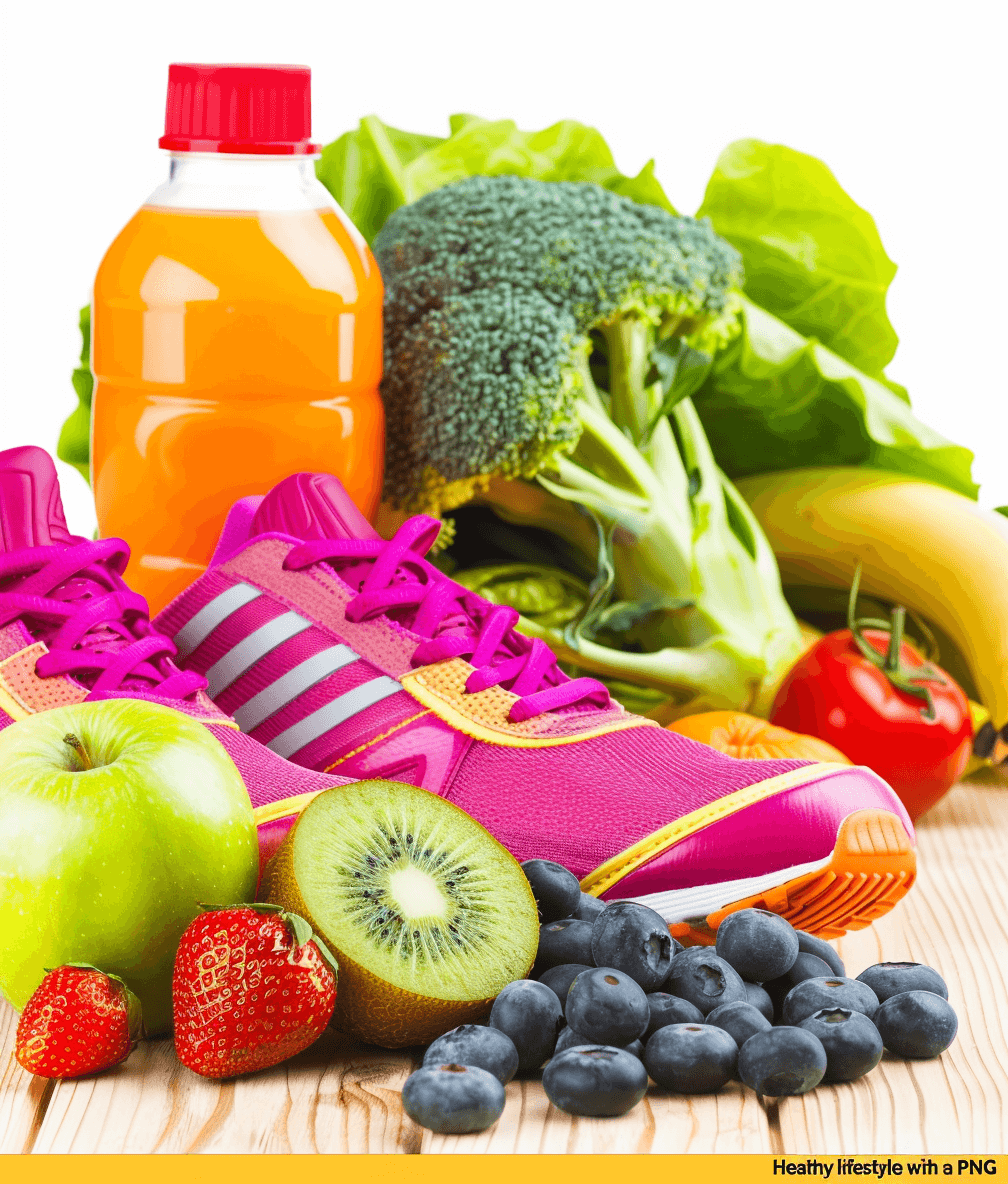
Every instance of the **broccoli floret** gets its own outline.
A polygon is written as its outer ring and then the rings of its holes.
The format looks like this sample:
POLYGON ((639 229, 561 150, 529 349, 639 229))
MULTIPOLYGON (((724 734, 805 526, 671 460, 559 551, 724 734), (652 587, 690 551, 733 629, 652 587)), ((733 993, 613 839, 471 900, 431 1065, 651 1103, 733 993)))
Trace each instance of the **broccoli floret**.
POLYGON ((375 252, 389 288, 386 311, 388 339, 393 349, 397 336, 445 296, 503 284, 538 291, 557 306, 573 314, 582 332, 623 312, 636 312, 656 322, 666 316, 704 318, 724 310, 728 291, 741 282, 741 257, 729 244, 715 235, 708 221, 673 216, 658 207, 641 205, 591 183, 552 183, 506 176, 476 177, 444 187, 393 213, 375 240, 375 252))
POLYGON ((741 282, 740 255, 703 221, 674 216, 657 207, 641 205, 591 183, 551 183, 507 176, 475 177, 442 188, 393 212, 374 242, 385 285, 385 379, 382 392, 390 425, 385 490, 390 503, 414 509, 448 509, 466 499, 487 476, 530 476, 548 461, 552 446, 566 446, 580 434, 572 393, 583 390, 592 330, 603 339, 618 419, 641 432, 645 400, 636 369, 660 337, 688 333, 714 340, 729 333, 734 323, 730 295, 741 282), (566 428, 556 421, 561 404, 570 418, 566 428), (544 380, 557 388, 552 398, 541 391, 544 380), (438 474, 447 488, 438 500, 438 474))
POLYGON ((507 478, 534 477, 558 452, 571 451, 581 433, 576 397, 582 392, 588 343, 577 331, 573 317, 537 293, 502 284, 445 298, 396 334, 396 344, 389 352, 382 389, 389 419, 385 463, 385 484, 417 508, 438 511, 468 502, 484 477, 492 474, 507 478))
POLYGON ((475 176, 435 191, 392 213, 373 244, 385 285, 385 372, 381 387, 387 422, 385 500, 395 508, 442 513, 475 499, 515 526, 550 530, 611 576, 574 626, 546 629, 523 619, 523 630, 542 633, 571 665, 617 681, 633 681, 706 706, 755 707, 798 653, 800 633, 784 601, 773 554, 748 510, 715 464, 689 397, 715 350, 736 331, 741 257, 702 220, 675 216, 589 184, 475 176))

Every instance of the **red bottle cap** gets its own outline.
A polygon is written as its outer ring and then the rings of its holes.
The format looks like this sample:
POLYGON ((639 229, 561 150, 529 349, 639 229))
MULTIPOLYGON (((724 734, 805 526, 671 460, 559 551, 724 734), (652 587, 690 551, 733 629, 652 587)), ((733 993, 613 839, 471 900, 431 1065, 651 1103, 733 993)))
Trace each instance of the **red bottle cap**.
POLYGON ((311 142, 310 68, 303 66, 262 66, 171 63, 169 71, 164 134, 159 141, 159 147, 175 151, 292 155, 313 154, 321 147, 311 142))

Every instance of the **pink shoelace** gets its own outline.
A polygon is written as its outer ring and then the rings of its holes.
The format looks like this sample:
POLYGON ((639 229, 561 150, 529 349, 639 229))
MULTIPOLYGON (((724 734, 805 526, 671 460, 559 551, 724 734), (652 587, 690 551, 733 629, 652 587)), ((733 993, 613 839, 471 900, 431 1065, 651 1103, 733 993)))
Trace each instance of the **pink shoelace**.
POLYGON ((474 694, 499 684, 519 697, 510 710, 509 719, 516 724, 555 709, 582 703, 605 709, 610 703, 608 690, 600 681, 587 677, 571 679, 558 667, 555 655, 541 639, 527 639, 513 631, 520 615, 512 607, 494 606, 451 580, 423 558, 436 538, 441 524, 435 519, 421 515, 405 521, 391 541, 350 539, 312 540, 294 547, 285 558, 284 569, 299 570, 322 561, 338 565, 372 563, 356 595, 346 606, 347 619, 357 623, 390 612, 414 633, 424 638, 410 659, 414 668, 462 656, 476 668, 467 681, 465 691, 474 694))
POLYGON ((182 700, 205 688, 207 681, 197 674, 178 670, 171 661, 177 651, 172 641, 152 629, 146 599, 128 589, 121 577, 130 553, 123 540, 111 539, 98 542, 83 541, 67 546, 32 547, 0 555, 0 628, 21 617, 36 640, 44 641, 49 651, 36 662, 35 671, 42 678, 70 673, 90 689, 89 699, 104 698, 121 691, 127 682, 131 689, 154 691, 159 697, 182 700))

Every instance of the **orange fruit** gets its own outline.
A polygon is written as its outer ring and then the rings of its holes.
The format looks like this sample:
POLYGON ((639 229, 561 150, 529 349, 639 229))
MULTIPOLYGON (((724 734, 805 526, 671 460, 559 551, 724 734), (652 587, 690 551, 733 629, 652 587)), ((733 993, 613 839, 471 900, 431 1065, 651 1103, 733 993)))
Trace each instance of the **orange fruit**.
POLYGON ((853 763, 832 745, 816 737, 798 733, 771 724, 766 720, 736 711, 713 711, 685 717, 668 725, 668 729, 708 745, 725 754, 742 759, 797 759, 848 764, 853 763))

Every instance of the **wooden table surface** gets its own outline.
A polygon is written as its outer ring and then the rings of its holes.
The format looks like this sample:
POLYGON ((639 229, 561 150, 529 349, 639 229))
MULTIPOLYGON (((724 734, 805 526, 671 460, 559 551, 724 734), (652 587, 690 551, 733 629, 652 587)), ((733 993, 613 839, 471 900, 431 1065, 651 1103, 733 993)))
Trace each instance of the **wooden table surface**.
POLYGON ((684 1098, 651 1087, 645 1100, 621 1120, 574 1119, 550 1106, 538 1081, 510 1083, 503 1117, 488 1132, 464 1137, 437 1136, 415 1125, 401 1110, 400 1088, 418 1061, 409 1054, 353 1045, 328 1032, 303 1055, 252 1077, 222 1084, 197 1077, 177 1063, 170 1040, 148 1041, 120 1067, 100 1076, 58 1083, 34 1078, 12 1058, 17 1014, 0 1001, 0 1152, 518 1152, 994 1153, 1008 1151, 1008 776, 991 772, 954 789, 918 826, 918 883, 893 911, 870 928, 835 942, 851 976, 878 961, 907 960, 928 963, 943 974, 960 1021, 956 1042, 940 1059, 905 1063, 886 1054, 876 1070, 855 1083, 817 1089, 804 1097, 771 1101, 735 1084, 714 1097, 684 1098))

